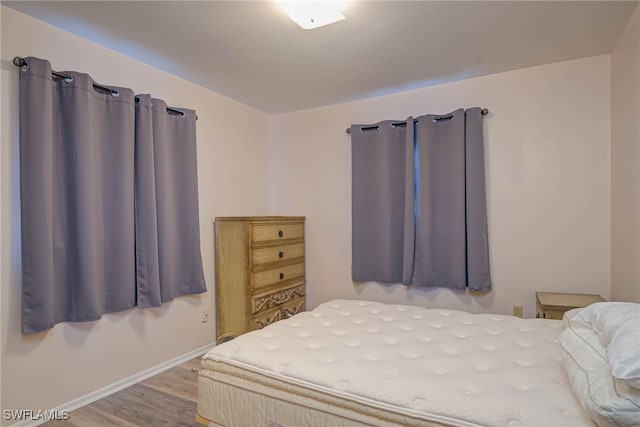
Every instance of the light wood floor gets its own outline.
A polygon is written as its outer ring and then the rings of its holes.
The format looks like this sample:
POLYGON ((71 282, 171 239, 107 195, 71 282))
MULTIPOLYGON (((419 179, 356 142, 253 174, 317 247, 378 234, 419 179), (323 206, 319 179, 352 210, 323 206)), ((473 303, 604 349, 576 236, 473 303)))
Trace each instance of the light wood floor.
POLYGON ((70 419, 65 421, 50 421, 42 425, 49 427, 101 427, 166 426, 187 426, 191 427, 200 426, 195 420, 197 392, 197 378, 200 361, 196 358, 127 388, 74 411, 70 412, 70 419))

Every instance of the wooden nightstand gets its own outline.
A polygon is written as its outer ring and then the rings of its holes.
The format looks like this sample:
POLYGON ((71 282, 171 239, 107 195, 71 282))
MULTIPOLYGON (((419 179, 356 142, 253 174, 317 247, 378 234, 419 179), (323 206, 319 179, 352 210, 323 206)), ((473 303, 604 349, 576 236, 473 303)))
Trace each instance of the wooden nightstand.
POLYGON ((536 292, 536 306, 537 312, 536 317, 540 318, 555 319, 561 320, 565 312, 575 308, 585 307, 593 303, 606 301, 600 295, 586 294, 555 293, 547 292, 536 292))

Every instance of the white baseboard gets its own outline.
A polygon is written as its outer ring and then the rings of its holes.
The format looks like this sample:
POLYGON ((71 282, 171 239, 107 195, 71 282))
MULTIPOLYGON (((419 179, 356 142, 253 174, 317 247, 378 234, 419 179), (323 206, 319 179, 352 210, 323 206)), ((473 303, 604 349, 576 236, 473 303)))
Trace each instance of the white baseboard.
MULTIPOLYGON (((89 393, 52 409, 51 412, 72 411, 80 408, 135 384, 194 358, 203 354, 215 346, 215 342, 199 348, 153 367, 137 373, 133 375, 89 393)), ((47 420, 24 420, 11 425, 11 427, 34 427, 43 424, 47 420)))

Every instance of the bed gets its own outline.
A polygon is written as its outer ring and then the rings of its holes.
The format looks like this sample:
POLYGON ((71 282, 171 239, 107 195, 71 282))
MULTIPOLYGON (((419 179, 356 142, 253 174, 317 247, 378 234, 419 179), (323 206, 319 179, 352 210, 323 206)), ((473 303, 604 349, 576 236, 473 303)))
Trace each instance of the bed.
MULTIPOLYGON (((581 324, 570 325, 569 320, 523 319, 501 315, 483 314, 354 300, 334 300, 288 319, 246 334, 216 347, 203 356, 198 381, 197 421, 204 425, 231 427, 372 426, 581 426, 606 425, 612 416, 597 403, 595 417, 583 400, 594 398, 573 389, 574 377, 584 377, 583 363, 567 356, 562 341, 571 349, 584 355, 578 341, 595 344, 584 338, 581 324), (580 331, 576 340, 565 339, 566 331, 580 331)), ((638 390, 628 386, 620 404, 620 394, 614 393, 613 417, 623 416, 612 425, 640 425, 638 390)))

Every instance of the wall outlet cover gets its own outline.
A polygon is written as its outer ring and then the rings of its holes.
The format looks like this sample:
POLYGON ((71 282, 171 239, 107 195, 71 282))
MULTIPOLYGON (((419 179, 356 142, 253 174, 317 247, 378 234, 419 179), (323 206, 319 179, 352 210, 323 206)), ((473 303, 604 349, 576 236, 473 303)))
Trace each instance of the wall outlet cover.
POLYGON ((523 306, 513 306, 513 316, 522 318, 523 316, 523 306))

